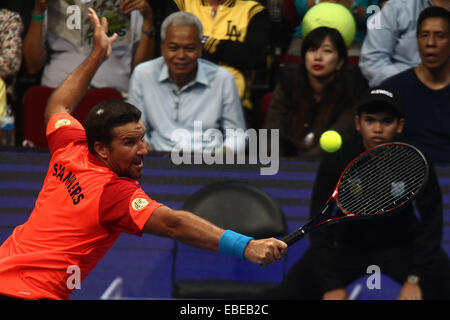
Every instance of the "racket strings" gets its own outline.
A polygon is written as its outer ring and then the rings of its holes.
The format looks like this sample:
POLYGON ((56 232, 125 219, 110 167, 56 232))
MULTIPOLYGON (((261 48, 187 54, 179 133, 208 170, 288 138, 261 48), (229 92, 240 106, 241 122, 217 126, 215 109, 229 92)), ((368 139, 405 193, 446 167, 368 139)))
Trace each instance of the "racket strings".
POLYGON ((420 188, 425 178, 426 173, 426 164, 423 158, 415 149, 402 145, 398 145, 394 144, 383 148, 374 149, 363 156, 353 163, 346 171, 341 180, 338 191, 339 205, 344 211, 362 215, 370 215, 384 212, 394 208, 403 203, 413 196, 420 188))
MULTIPOLYGON (((416 176, 410 176, 404 181, 401 180, 405 178, 405 170, 420 170, 420 162, 416 162, 416 165, 411 165, 411 167, 407 167, 403 166, 403 168, 399 170, 396 170, 397 168, 393 166, 390 166, 387 172, 383 173, 384 175, 388 176, 396 176, 392 178, 391 177, 391 181, 401 181, 405 185, 417 185, 414 183, 421 180, 416 176)), ((392 183, 390 184, 385 183, 380 185, 383 190, 379 194, 389 194, 388 191, 392 191, 392 183)), ((367 176, 367 179, 375 179, 377 174, 372 171, 370 175, 367 176)), ((385 200, 381 197, 375 200, 379 201, 385 200)), ((387 197, 386 200, 391 202, 391 197, 387 197)), ((382 202, 379 207, 383 207, 385 206, 382 202)), ((404 190, 404 194, 409 190, 404 190)), ((371 204, 373 203, 368 203, 371 204)))
MULTIPOLYGON (((420 182, 420 179, 411 179, 403 181, 394 178, 393 181, 399 181, 388 184, 384 183, 380 189, 376 192, 379 196, 369 193, 364 204, 363 210, 358 210, 359 214, 364 214, 368 215, 378 213, 382 213, 395 207, 406 201, 410 198, 415 194, 415 188, 405 188, 405 186, 417 185, 417 182, 420 182), (395 183, 399 183, 396 187, 395 183)), ((357 207, 358 203, 355 201, 352 202, 350 201, 346 203, 347 207, 357 207)))
MULTIPOLYGON (((376 174, 372 169, 371 175, 368 175, 367 180, 374 182, 371 187, 364 185, 364 190, 366 194, 361 194, 356 201, 354 196, 346 203, 346 207, 355 209, 360 214, 372 214, 375 212, 382 212, 396 206, 400 202, 406 201, 410 196, 414 194, 414 190, 410 190, 409 186, 415 186, 419 180, 409 177, 405 179, 406 170, 414 170, 421 167, 419 166, 403 167, 399 170, 393 166, 389 166, 390 170, 383 172, 381 176, 385 176, 390 177, 390 183, 387 183, 378 178, 376 174), (360 202, 362 198, 364 202, 360 202), (365 207, 361 207, 362 204, 365 207)), ((343 203, 346 201, 344 197, 340 197, 343 203)))
POLYGON ((364 208, 354 206, 358 204, 359 201, 347 202, 345 206, 350 208, 355 207, 353 210, 359 210, 361 214, 373 214, 373 212, 381 211, 382 212, 396 206, 404 196, 407 199, 411 192, 406 186, 417 185, 414 180, 409 179, 405 179, 404 175, 406 170, 411 170, 415 167, 399 167, 403 169, 397 170, 397 167, 389 166, 390 170, 383 172, 381 176, 391 177, 391 183, 386 183, 379 179, 372 169, 372 175, 367 177, 368 180, 373 182, 372 188, 364 185, 364 190, 366 194, 361 194, 359 198, 364 199, 364 208), (399 183, 399 185, 395 187, 395 183, 399 183))
POLYGON ((376 190, 372 188, 368 188, 364 185, 364 189, 367 189, 366 194, 362 194, 361 197, 365 200, 351 203, 341 200, 342 203, 345 203, 345 207, 349 209, 347 211, 356 212, 359 214, 363 214, 368 215, 377 213, 381 213, 394 207, 407 200, 415 194, 414 191, 407 190, 404 186, 409 185, 412 182, 410 181, 401 182, 400 187, 392 185, 387 188, 383 188, 386 190, 376 190), (401 193, 401 195, 393 196, 390 194, 394 191, 395 193, 401 193), (400 190, 397 192, 395 190, 400 190))

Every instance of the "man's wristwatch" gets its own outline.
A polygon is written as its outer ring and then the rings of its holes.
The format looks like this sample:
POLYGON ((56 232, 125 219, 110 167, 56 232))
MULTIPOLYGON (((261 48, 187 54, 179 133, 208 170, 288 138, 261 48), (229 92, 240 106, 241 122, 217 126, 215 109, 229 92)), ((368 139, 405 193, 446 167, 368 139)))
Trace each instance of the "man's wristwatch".
POLYGON ((417 275, 408 275, 407 280, 408 283, 414 284, 418 284, 420 279, 417 275))
POLYGON ((142 29, 141 32, 146 35, 150 37, 151 38, 155 37, 156 36, 156 32, 154 27, 153 26, 151 30, 148 30, 142 29))

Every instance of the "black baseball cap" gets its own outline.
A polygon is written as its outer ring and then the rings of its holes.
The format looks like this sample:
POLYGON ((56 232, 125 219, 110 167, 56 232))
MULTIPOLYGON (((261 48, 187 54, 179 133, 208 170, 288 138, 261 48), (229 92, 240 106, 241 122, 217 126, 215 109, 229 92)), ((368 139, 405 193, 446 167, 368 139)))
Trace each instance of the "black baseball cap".
POLYGON ((376 112, 377 108, 383 109, 387 107, 391 109, 400 117, 404 117, 404 112, 396 93, 388 87, 384 86, 380 86, 378 87, 374 87, 370 89, 362 96, 360 100, 357 104, 356 109, 357 114, 359 114, 363 111, 370 110, 370 112, 376 112))

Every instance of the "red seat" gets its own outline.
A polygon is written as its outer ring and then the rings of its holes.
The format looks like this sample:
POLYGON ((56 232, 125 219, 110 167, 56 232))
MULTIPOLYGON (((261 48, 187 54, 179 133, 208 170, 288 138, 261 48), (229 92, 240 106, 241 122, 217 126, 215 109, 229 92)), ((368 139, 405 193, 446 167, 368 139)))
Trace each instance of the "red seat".
POLYGON ((348 64, 358 65, 359 61, 359 56, 349 56, 347 60, 348 64))
POLYGON ((296 63, 298 64, 302 62, 302 61, 301 57, 297 56, 290 55, 286 54, 279 57, 276 62, 279 65, 285 63, 296 63))
MULTIPOLYGON (((28 89, 24 97, 23 110, 23 139, 30 141, 34 144, 35 147, 48 147, 45 135, 44 120, 44 113, 47 102, 54 89, 43 86, 35 86, 28 89)), ((83 123, 90 109, 97 104, 103 101, 111 99, 116 99, 121 100, 122 98, 121 94, 116 89, 110 88, 102 88, 98 89, 88 90, 75 110, 73 115, 79 122, 83 123)))
POLYGON ((285 20, 287 21, 291 29, 294 30, 300 23, 300 18, 297 12, 295 7, 294 0, 286 0, 284 3, 284 12, 283 12, 285 20))

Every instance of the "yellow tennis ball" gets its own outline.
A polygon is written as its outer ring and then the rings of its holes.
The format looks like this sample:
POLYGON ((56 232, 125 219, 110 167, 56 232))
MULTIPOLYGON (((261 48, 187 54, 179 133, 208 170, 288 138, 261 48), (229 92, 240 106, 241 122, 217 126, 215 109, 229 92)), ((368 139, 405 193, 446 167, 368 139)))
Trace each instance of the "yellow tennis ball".
POLYGON ((349 181, 347 185, 346 184, 346 189, 350 190, 350 191, 353 195, 357 195, 361 193, 362 193, 363 189, 362 184, 359 182, 353 181, 349 181))
POLYGON ((323 133, 320 138, 319 142, 321 147, 324 151, 332 153, 337 151, 341 148, 342 144, 342 139, 341 135, 337 132, 333 130, 328 130, 323 133))
POLYGON ((352 14, 344 5, 330 2, 323 2, 311 7, 306 13, 302 21, 302 37, 305 38, 307 34, 315 28, 325 26, 336 29, 340 32, 348 48, 355 38, 357 26, 356 27, 356 22, 352 14))

